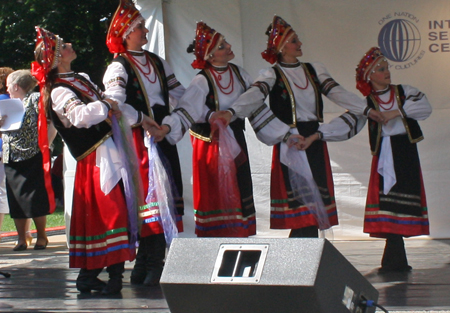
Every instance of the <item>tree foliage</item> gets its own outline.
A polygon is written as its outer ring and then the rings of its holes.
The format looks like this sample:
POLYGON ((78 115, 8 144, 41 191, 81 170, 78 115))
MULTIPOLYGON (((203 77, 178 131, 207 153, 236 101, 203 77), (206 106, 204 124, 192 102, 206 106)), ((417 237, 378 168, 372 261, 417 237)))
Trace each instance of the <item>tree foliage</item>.
POLYGON ((0 5, 0 67, 7 66, 17 69, 30 68, 30 64, 34 59, 34 51, 36 34, 35 26, 39 26, 61 36, 67 42, 71 42, 78 56, 71 68, 77 72, 87 72, 93 81, 100 85, 106 66, 112 58, 105 44, 109 22, 119 3, 119 0, 1 0, 0 5))

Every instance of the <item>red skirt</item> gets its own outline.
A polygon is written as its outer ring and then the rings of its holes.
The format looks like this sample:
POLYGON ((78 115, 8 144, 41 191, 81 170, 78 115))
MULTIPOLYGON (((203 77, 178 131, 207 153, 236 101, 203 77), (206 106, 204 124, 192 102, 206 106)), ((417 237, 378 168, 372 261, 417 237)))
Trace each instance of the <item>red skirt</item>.
MULTIPOLYGON (((271 176, 271 206, 270 229, 295 229, 319 225, 313 213, 308 207, 295 199, 290 187, 288 170, 286 166, 280 162, 280 145, 278 144, 273 147, 273 154, 271 176)), ((330 162, 326 143, 321 141, 316 141, 306 151, 311 170, 315 181, 320 191, 329 220, 331 226, 338 224, 338 219, 334 194, 334 187, 330 162)))
POLYGON ((397 183, 391 189, 387 195, 379 191, 383 190, 383 177, 377 172, 378 164, 378 156, 373 156, 365 213, 364 224, 364 232, 369 234, 373 237, 385 238, 387 234, 398 234, 406 237, 424 235, 429 235, 429 225, 426 198, 421 169, 416 144, 410 144, 406 135, 402 136, 391 136, 391 142, 397 183))
MULTIPOLYGON (((150 204, 144 206, 140 207, 139 217, 141 222, 141 228, 140 237, 146 237, 152 235, 165 233, 159 220, 161 220, 160 215, 159 208, 150 204)), ((140 126, 136 128, 133 128, 133 137, 139 162, 139 168, 141 177, 143 184, 143 199, 146 199, 148 191, 149 183, 148 175, 149 173, 149 167, 148 150, 144 143, 143 130, 140 126)), ((182 217, 180 214, 176 214, 176 220, 178 231, 182 233, 183 229, 182 217)), ((175 199, 178 205, 179 199, 175 199)))
POLYGON ((223 209, 218 207, 217 201, 218 201, 217 195, 224 191, 220 190, 217 163, 218 165, 218 146, 191 136, 191 140, 193 147, 193 190, 194 212, 196 227, 195 232, 198 237, 247 237, 256 234, 256 221, 254 213, 248 216, 243 216, 242 201, 236 177, 236 183, 232 187, 234 196, 237 201, 234 207, 223 209))
POLYGON ((134 254, 130 249, 127 226, 128 221, 126 201, 120 184, 116 185, 107 196, 100 188, 100 170, 96 165, 96 150, 77 163, 74 190, 70 234, 69 263, 70 268, 77 268, 94 269, 106 267, 114 264, 134 259, 134 254))

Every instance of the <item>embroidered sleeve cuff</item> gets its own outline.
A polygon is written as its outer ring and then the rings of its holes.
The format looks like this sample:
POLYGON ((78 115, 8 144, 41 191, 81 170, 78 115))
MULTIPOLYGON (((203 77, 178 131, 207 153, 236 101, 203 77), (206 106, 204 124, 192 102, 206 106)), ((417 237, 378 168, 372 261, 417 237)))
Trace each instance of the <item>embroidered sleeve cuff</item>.
POLYGON ((211 116, 215 111, 209 110, 207 114, 206 115, 205 122, 206 122, 208 123, 211 116))
POLYGON ((168 124, 162 124, 166 126, 167 126, 169 130, 168 130, 167 134, 169 134, 171 131, 171 126, 168 124))
POLYGON ((323 138, 323 133, 321 131, 317 131, 316 133, 318 136, 318 140, 322 140, 323 138))
POLYGON ((366 107, 363 113, 365 116, 369 116, 370 110, 372 110, 372 108, 368 107, 366 107))
POLYGON ((283 138, 282 141, 285 143, 287 143, 288 140, 291 135, 291 133, 289 132, 287 133, 286 134, 283 138))
POLYGON ((102 103, 106 106, 108 110, 111 110, 112 108, 110 104, 105 100, 101 100, 102 103))

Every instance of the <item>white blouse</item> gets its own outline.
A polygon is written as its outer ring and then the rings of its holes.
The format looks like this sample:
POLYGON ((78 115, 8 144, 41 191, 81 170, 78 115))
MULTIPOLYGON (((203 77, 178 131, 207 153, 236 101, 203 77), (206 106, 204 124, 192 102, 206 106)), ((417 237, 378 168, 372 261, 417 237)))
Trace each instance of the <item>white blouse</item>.
MULTIPOLYGON (((166 139, 173 144, 182 139, 185 131, 190 128, 193 123, 207 123, 210 116, 213 111, 204 104, 209 93, 208 81, 204 75, 196 75, 191 82, 182 98, 181 98, 177 107, 178 110, 163 120, 162 124, 168 124, 171 128, 170 133, 166 135, 166 139)), ((219 106, 218 110, 228 110, 232 105, 246 89, 250 87, 252 80, 250 76, 243 68, 238 66, 239 72, 244 82, 245 88, 242 84, 234 71, 229 67, 225 72, 219 71, 220 76, 216 75, 220 79, 218 83, 213 77, 213 82, 217 92, 219 106)))
MULTIPOLYGON (((290 126, 280 121, 278 118, 274 117, 273 113, 265 103, 265 96, 258 87, 253 86, 238 99, 232 106, 238 117, 242 117, 253 116, 252 121, 252 126, 257 130, 256 135, 263 142, 269 145, 273 145, 282 141, 288 131, 290 133, 290 126)), ((315 91, 310 81, 306 77, 306 73, 300 65, 296 67, 287 67, 279 66, 286 76, 292 90, 295 101, 297 121, 301 122, 308 121, 317 121, 316 110, 316 100, 315 91)), ((333 102, 347 110, 355 116, 353 126, 363 127, 364 121, 363 113, 366 106, 365 100, 346 90, 341 85, 337 85, 331 89, 326 96, 333 102)), ((336 118, 328 124, 323 124, 318 128, 323 134, 323 140, 330 141, 337 141, 347 139, 350 128, 342 119, 336 118)), ((261 71, 255 82, 263 82, 267 84, 269 88, 268 92, 273 88, 276 82, 276 76, 274 68, 270 67, 261 71)), ((323 64, 319 63, 312 63, 317 75, 319 82, 323 83, 327 80, 332 79, 323 64)))

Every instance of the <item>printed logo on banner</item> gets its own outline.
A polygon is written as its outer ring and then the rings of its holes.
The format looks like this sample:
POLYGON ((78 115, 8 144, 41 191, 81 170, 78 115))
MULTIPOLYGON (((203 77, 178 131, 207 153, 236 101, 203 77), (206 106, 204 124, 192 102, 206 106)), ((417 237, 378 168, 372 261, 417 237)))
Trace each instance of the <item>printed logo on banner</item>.
POLYGON ((378 45, 383 53, 391 62, 392 67, 399 70, 410 68, 418 63, 423 57, 425 52, 421 47, 421 42, 422 40, 420 32, 417 26, 419 19, 415 16, 407 12, 394 12, 383 17, 379 22, 382 27, 378 36, 378 45))

